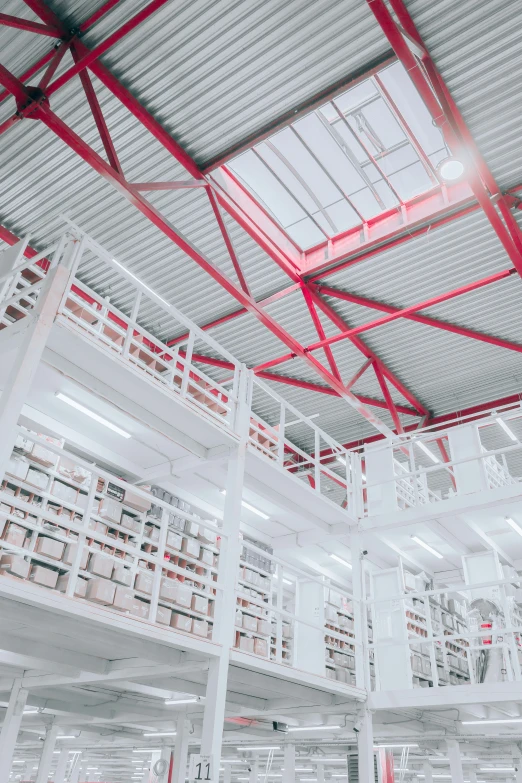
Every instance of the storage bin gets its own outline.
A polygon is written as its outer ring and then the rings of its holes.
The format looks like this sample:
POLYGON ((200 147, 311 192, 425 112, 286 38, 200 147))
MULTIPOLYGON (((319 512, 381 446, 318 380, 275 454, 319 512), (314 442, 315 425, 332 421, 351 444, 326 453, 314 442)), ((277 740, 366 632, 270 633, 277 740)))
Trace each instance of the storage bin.
POLYGON ((190 633, 192 629, 192 618, 188 616, 180 614, 176 612, 172 612, 172 615, 170 625, 178 630, 183 631, 190 633))
POLYGON ((176 593, 176 596, 174 600, 176 604, 187 608, 191 608, 192 595, 192 591, 190 587, 179 582, 176 593))
POLYGON ((120 585, 116 585, 114 594, 113 605, 115 609, 122 611, 130 611, 132 607, 134 599, 134 592, 127 587, 120 585))
MULTIPOLYGON (((87 585, 87 580, 80 577, 78 577, 76 581, 75 589, 74 594, 75 597, 84 598, 86 597, 87 585)), ((66 592, 68 585, 70 576, 68 572, 67 574, 61 575, 58 579, 57 585, 57 589, 62 592, 66 592)))
POLYGON ((25 542, 27 533, 27 529, 18 525, 14 523, 8 523, 10 524, 6 527, 6 531, 4 535, 4 540, 5 542, 21 548, 23 547, 25 542))
POLYGON ((30 561, 24 559, 21 555, 2 555, 0 559, 0 571, 10 573, 11 575, 19 577, 23 579, 27 579, 29 575, 31 565, 30 561))
POLYGON ((254 652, 255 654, 263 657, 267 657, 268 653, 268 645, 267 640, 256 638, 254 640, 254 652))
POLYGON ((254 638, 241 635, 239 639, 239 649, 248 652, 254 652, 254 638))
POLYGON ((32 467, 30 467, 27 474, 26 481, 29 484, 43 490, 48 486, 49 476, 45 473, 32 467))
POLYGON ((122 512, 122 504, 116 500, 109 498, 104 498, 100 500, 98 511, 98 515, 104 519, 117 523, 120 523, 122 512))
POLYGON ((93 578, 88 581, 86 596, 88 600, 105 605, 112 605, 116 589, 116 585, 108 579, 100 578, 93 578))
POLYGON ((57 460, 57 456, 52 452, 40 444, 35 442, 33 445, 31 452, 31 458, 35 461, 45 466, 50 467, 55 465, 57 460))
POLYGON ((65 544, 48 537, 42 536, 38 536, 35 547, 35 551, 40 554, 51 559, 60 560, 64 552, 65 544))
POLYGON ((135 589, 139 591, 150 595, 152 593, 153 579, 153 572, 147 572, 141 571, 136 574, 135 585, 135 589))
POLYGON ((193 618, 191 630, 193 634, 207 638, 208 633, 208 623, 206 620, 194 619, 193 618))
POLYGON ((122 563, 116 563, 114 566, 112 576, 112 581, 125 586, 130 586, 131 582, 132 575, 130 569, 125 567, 122 563))
POLYGON ((11 476, 15 477, 23 481, 26 479, 29 469, 29 464, 26 460, 12 456, 9 461, 6 469, 6 473, 11 476))
POLYGON ((30 580, 36 584, 50 588, 56 588, 58 577, 58 572, 39 565, 33 565, 30 572, 30 580))
POLYGON ((78 490, 55 479, 52 484, 51 493, 54 497, 66 503, 72 504, 74 505, 78 494, 78 490))
MULTIPOLYGON (((67 544, 63 555, 62 560, 65 564, 72 565, 74 561, 76 554, 78 544, 67 544)), ((81 557, 80 570, 86 570, 89 557, 89 552, 84 548, 81 557)))
POLYGON ((152 501, 126 489, 124 499, 124 503, 128 506, 139 512, 143 513, 148 511, 152 505, 152 501))
POLYGON ((195 539, 191 538, 183 537, 181 551, 191 557, 199 560, 200 550, 201 548, 199 543, 195 539))
POLYGON ((157 610, 156 621, 159 624, 166 625, 170 625, 172 616, 172 610, 162 606, 158 606, 157 610))
POLYGON ((169 530, 167 533, 167 546, 178 551, 181 551, 182 541, 183 541, 182 537, 179 533, 169 530))
POLYGON ((89 559, 88 565, 88 569, 91 573, 104 578, 110 579, 112 575, 114 565, 113 560, 108 557, 98 553, 92 553, 89 559))
POLYGON ((203 597, 199 595, 193 594, 191 601, 191 608, 195 611, 201 614, 207 615, 208 613, 209 603, 208 599, 203 597))

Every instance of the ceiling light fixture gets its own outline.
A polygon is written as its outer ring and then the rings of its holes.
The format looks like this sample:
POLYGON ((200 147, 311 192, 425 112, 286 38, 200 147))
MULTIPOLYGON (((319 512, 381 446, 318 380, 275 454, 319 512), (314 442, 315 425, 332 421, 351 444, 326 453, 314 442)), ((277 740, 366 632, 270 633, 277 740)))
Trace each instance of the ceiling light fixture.
POLYGON ((307 731, 330 730, 337 730, 343 728, 339 725, 323 725, 319 726, 315 726, 295 727, 288 727, 287 732, 303 731, 307 731))
POLYGON ((490 772, 514 772, 516 768, 512 767, 497 768, 493 767, 482 767, 478 769, 480 770, 478 771, 490 772))
MULTIPOLYGON (((270 517, 263 512, 258 509, 247 502, 243 500, 241 502, 242 506, 246 508, 259 516, 267 521, 270 517)), ((221 490, 221 494, 226 495, 226 489, 221 490)))
POLYGON ((410 536, 414 541, 425 549, 439 559, 443 559, 443 555, 426 543, 423 540, 416 536, 410 536))
POLYGON ((435 463, 440 463, 440 459, 421 441, 415 441, 416 445, 435 463))
POLYGON ((518 718, 502 719, 480 720, 462 721, 462 725, 484 725, 501 724, 522 723, 522 717, 518 718))
POLYGON ((94 420, 125 438, 132 438, 131 434, 125 431, 119 427, 93 411, 76 401, 61 392, 57 392, 55 397, 83 413, 94 420))
POLYGON ((79 738, 75 735, 59 735, 55 738, 58 740, 75 739, 79 738))
POLYGON ((505 521, 520 535, 522 536, 522 527, 519 526, 513 519, 509 517, 505 517, 505 521))
POLYGON ((24 708, 23 713, 24 715, 37 714, 39 713, 39 709, 37 708, 32 708, 28 707, 30 708, 24 708))
POLYGON ((174 731, 170 731, 172 732, 144 732, 143 735, 145 737, 155 737, 172 736, 176 736, 176 732, 174 731))
POLYGON ((350 569, 354 568, 353 567, 352 564, 340 557, 335 554, 330 553, 329 556, 337 562, 350 569))
POLYGON ((201 700, 197 697, 182 699, 166 699, 164 704, 168 706, 176 705, 180 704, 181 705, 186 704, 197 703, 201 700))
POLYGON ((280 746, 266 746, 248 747, 242 746, 244 747, 237 747, 236 750, 240 751, 244 751, 246 750, 254 752, 259 751, 261 751, 280 750, 280 746))
POLYGON ((509 427, 504 421, 504 420, 500 417, 496 419, 496 423, 500 426, 509 437, 512 441, 516 442, 517 441, 517 437, 515 435, 509 427))
POLYGON ((419 747, 419 745, 415 743, 400 743, 398 744, 380 744, 375 746, 376 749, 383 748, 415 748, 419 747))
POLYGON ((448 182, 453 182, 459 180, 463 175, 465 171, 464 164, 457 158, 450 156, 442 160, 438 165, 438 172, 442 179, 448 182))

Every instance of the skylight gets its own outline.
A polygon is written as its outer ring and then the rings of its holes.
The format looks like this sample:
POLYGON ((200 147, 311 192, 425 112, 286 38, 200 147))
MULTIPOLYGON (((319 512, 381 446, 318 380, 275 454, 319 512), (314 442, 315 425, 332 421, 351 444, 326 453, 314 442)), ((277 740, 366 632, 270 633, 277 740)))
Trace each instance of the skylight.
POLYGON ((396 62, 371 76, 270 136, 257 143, 227 163, 227 167, 301 250, 305 250, 359 226, 388 211, 400 209, 401 205, 439 185, 435 166, 449 154, 441 134, 402 65, 396 62))

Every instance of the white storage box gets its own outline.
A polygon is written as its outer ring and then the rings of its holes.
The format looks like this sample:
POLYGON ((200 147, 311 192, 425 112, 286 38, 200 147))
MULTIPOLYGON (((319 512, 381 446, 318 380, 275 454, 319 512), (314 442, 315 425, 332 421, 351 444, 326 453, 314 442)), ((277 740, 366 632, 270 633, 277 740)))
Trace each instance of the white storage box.
MULTIPOLYGON (((87 580, 79 577, 76 582, 74 596, 76 597, 85 598, 87 589, 87 580)), ((66 592, 68 586, 69 580, 69 573, 59 576, 57 584, 57 589, 62 592, 66 592)))
POLYGON ((99 578, 89 579, 86 594, 87 599, 93 602, 102 604, 103 605, 110 605, 113 603, 116 587, 116 585, 108 579, 99 578))
POLYGON ((152 593, 153 579, 153 571, 145 572, 147 571, 142 571, 137 573, 134 586, 137 591, 150 595, 152 593))
POLYGON ((203 597, 199 595, 193 594, 191 602, 191 607, 194 611, 204 615, 208 615, 209 603, 208 599, 203 597))
POLYGON ((54 480, 52 485, 51 494, 63 502, 75 505, 78 492, 78 490, 58 480, 54 480))
POLYGON ((115 588, 113 603, 114 608, 121 611, 130 611, 132 608, 134 600, 134 595, 133 591, 126 587, 118 584, 115 588))
POLYGON ((179 533, 169 530, 167 533, 167 546, 178 551, 182 550, 181 549, 182 543, 182 537, 179 533))
POLYGON ((120 523, 122 512, 122 504, 116 500, 109 498, 102 498, 99 503, 98 515, 104 519, 116 523, 120 523))
POLYGON ((159 624, 166 625, 170 625, 172 616, 172 611, 167 608, 162 606, 158 606, 157 610, 156 621, 159 624))
POLYGON ((125 567, 122 563, 116 563, 113 570, 112 577, 112 581, 125 586, 130 586, 131 582, 132 575, 130 569, 125 567))
POLYGON ((103 578, 110 579, 113 571, 113 560, 108 557, 98 553, 92 553, 89 559, 88 566, 88 570, 92 573, 103 578))
POLYGON ((189 608, 191 607, 192 595, 192 591, 190 587, 181 583, 178 583, 178 587, 175 602, 177 604, 184 607, 189 608))
POLYGON ((22 556, 16 555, 2 555, 0 559, 0 570, 7 572, 23 579, 27 579, 29 575, 31 565, 30 561, 25 560, 22 556))
POLYGON ((188 616, 180 614, 176 612, 172 612, 172 615, 170 625, 178 630, 190 633, 192 629, 192 618, 188 616))
POLYGON ((199 559, 200 551, 201 548, 199 543, 195 539, 183 537, 182 546, 181 551, 186 554, 196 559, 199 559))
POLYGON ((29 464, 26 460, 13 456, 12 456, 9 461, 6 469, 6 473, 11 476, 15 477, 23 481, 26 479, 29 469, 29 464))
POLYGON ((56 587, 58 578, 58 572, 39 565, 33 565, 30 574, 30 580, 36 584, 54 589, 56 587))
POLYGON ((206 528, 200 527, 197 538, 203 543, 215 545, 217 540, 217 533, 206 528))
POLYGON ((49 476, 41 471, 31 467, 28 471, 26 479, 26 482, 42 490, 46 488, 49 480, 49 476))
POLYGON ((38 462, 43 465, 50 467, 55 465, 57 460, 57 456, 55 454, 38 443, 34 442, 31 453, 31 457, 34 461, 38 462))
POLYGON ((124 512, 123 511, 121 518, 120 524, 125 528, 135 533, 139 533, 141 528, 141 524, 140 520, 124 512))
MULTIPOLYGON (((77 549, 78 544, 69 544, 65 547, 65 551, 62 559, 65 564, 71 565, 73 564, 77 549)), ((84 548, 81 557, 80 570, 86 570, 89 556, 89 552, 84 548)))
POLYGON ((257 631, 257 618, 247 614, 243 614, 243 628, 248 631, 255 632, 257 631))
POLYGON ((192 622, 192 632, 193 634, 207 638, 208 634, 208 622, 205 620, 194 619, 192 622))
POLYGON ((26 528, 20 526, 14 523, 10 523, 7 528, 7 532, 6 532, 4 537, 4 541, 18 547, 23 547, 26 539, 27 532, 26 528))
POLYGON ((42 536, 38 536, 35 547, 37 553, 54 560, 61 560, 64 551, 65 544, 48 537, 42 536))

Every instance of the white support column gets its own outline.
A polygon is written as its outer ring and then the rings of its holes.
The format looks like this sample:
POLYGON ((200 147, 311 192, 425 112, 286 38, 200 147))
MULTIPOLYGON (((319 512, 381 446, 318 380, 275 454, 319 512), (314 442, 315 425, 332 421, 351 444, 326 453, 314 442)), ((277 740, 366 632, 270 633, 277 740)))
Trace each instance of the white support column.
POLYGON ((364 602, 365 597, 365 579, 364 562, 361 558, 361 549, 360 534, 352 533, 350 541, 350 546, 352 557, 352 581, 353 597, 354 629, 355 639, 358 643, 355 649, 355 674, 357 687, 371 691, 371 683, 369 659, 368 640, 367 608, 364 602))
POLYGON ((224 768, 223 783, 231 783, 232 771, 232 765, 229 763, 224 762, 224 768))
POLYGON ((359 781, 364 781, 373 782, 374 778, 374 754, 373 749, 374 745, 372 716, 370 710, 364 709, 361 727, 357 736, 358 758, 358 767, 359 781))
POLYGON ((291 744, 284 745, 284 770, 282 779, 282 783, 295 783, 295 745, 291 744))
MULTIPOLYGON (((176 737, 174 749, 174 757, 171 783, 184 783, 186 774, 187 766, 188 746, 189 734, 191 727, 190 721, 187 720, 185 711, 181 711, 178 716, 176 727, 176 737)), ((215 762, 219 766, 218 761, 215 762)))
POLYGON ((446 740, 450 765, 450 770, 452 781, 452 783, 464 783, 464 779, 460 749, 459 743, 455 740, 446 740))
POLYGON ((366 479, 368 484, 367 495, 368 510, 370 515, 375 515, 391 513, 398 509, 397 495, 393 457, 393 449, 390 441, 379 441, 378 443, 366 445, 364 450, 366 471, 366 479))
POLYGON ((53 778, 54 783, 65 783, 65 778, 67 766, 69 758, 69 753, 67 748, 63 748, 60 753, 57 764, 56 770, 53 778))
POLYGON ((69 783, 78 783, 81 771, 82 765, 81 752, 76 757, 73 762, 72 768, 69 775, 69 783))
MULTIPOLYGON (((514 765, 516 770, 515 775, 515 779, 516 783, 522 783, 522 758, 515 758, 514 761, 514 765)), ((470 779, 470 783, 472 783, 471 780, 471 776, 470 779)), ((472 782, 476 783, 476 780, 472 782)))
POLYGON ((324 763, 322 762, 318 762, 317 765, 317 783, 325 783, 324 776, 324 763))
POLYGON ((9 702, 0 734, 0 783, 8 783, 16 743, 28 694, 28 691, 21 687, 21 680, 15 680, 12 688, 9 702))
POLYGON ((25 333, 22 341, 18 348, 4 388, 0 396, 0 476, 4 475, 6 466, 16 437, 16 429, 20 413, 25 402, 47 341, 63 295, 69 281, 70 272, 64 265, 58 265, 49 272, 35 308, 34 316, 26 316, 33 321, 25 333))
POLYGON ((238 429, 240 441, 228 465, 223 523, 224 537, 220 554, 219 577, 223 589, 216 610, 217 615, 213 639, 222 645, 219 657, 211 660, 209 665, 201 744, 201 754, 212 756, 214 764, 213 775, 213 783, 218 782, 227 687, 230 648, 233 643, 236 605, 236 588, 241 548, 239 536, 244 473, 249 429, 252 373, 242 366, 239 384, 238 429))
POLYGON ((448 432, 448 437, 451 455, 451 460, 458 462, 453 468, 457 492, 459 494, 468 494, 482 491, 488 488, 486 473, 483 461, 479 459, 481 448, 480 438, 477 426, 473 423, 452 427, 448 432), (469 461, 459 463, 460 459, 469 461), (478 457, 475 459, 468 459, 471 457, 478 457))
POLYGON ((53 752, 55 748, 59 727, 56 725, 52 725, 47 730, 40 758, 36 779, 36 783, 47 783, 50 770, 53 758, 53 752))
POLYGON ((257 757, 252 761, 249 776, 249 783, 258 783, 259 771, 259 760, 257 757))
POLYGON ((431 765, 429 761, 425 761, 423 764, 424 782, 425 783, 433 783, 433 770, 431 765))

